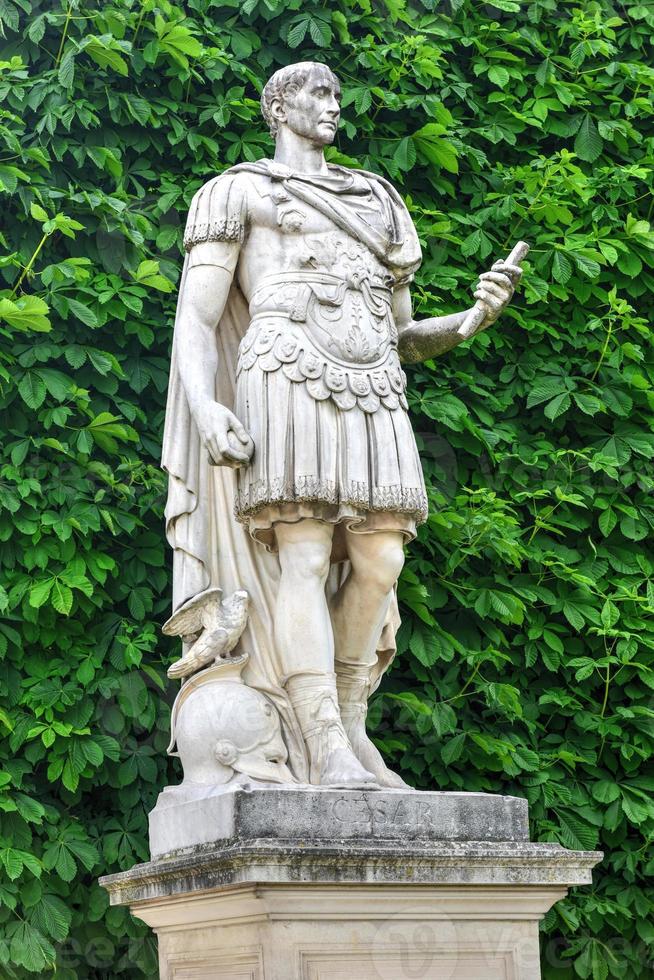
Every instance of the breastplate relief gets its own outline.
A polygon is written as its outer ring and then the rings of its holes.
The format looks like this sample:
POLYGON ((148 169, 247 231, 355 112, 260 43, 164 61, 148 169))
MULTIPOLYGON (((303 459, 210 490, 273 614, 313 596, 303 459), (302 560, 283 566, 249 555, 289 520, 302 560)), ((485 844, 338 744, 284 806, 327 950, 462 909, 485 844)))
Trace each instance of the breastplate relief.
POLYGON ((375 412, 382 403, 388 409, 406 408, 405 381, 397 353, 397 333, 392 314, 392 277, 367 249, 344 234, 332 232, 288 237, 286 270, 261 278, 250 302, 251 325, 240 346, 238 373, 249 370, 256 363, 263 372, 283 371, 290 380, 305 384, 312 397, 318 400, 330 398, 344 411, 357 405, 366 412, 375 412))

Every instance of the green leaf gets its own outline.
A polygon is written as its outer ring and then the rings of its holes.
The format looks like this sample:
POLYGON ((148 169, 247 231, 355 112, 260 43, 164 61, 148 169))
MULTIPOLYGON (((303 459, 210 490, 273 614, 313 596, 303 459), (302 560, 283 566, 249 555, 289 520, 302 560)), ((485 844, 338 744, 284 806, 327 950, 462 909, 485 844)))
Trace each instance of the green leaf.
POLYGON ((68 298, 67 301, 68 306, 73 315, 83 323, 93 328, 99 326, 96 314, 85 304, 79 301, 68 298))
POLYGON ((591 850, 596 846, 598 837, 596 830, 568 810, 559 810, 557 814, 559 825, 558 833, 562 844, 566 847, 578 850, 591 850))
POLYGON ((633 399, 625 392, 619 389, 604 388, 602 395, 604 401, 606 405, 613 414, 624 417, 628 416, 631 412, 633 405, 633 399))
POLYGON ((47 221, 48 217, 47 213, 37 202, 32 202, 30 206, 30 213, 32 217, 39 221, 47 221))
POLYGON ((510 79, 509 72, 504 67, 498 66, 493 66, 489 69, 488 74, 489 80, 501 88, 504 88, 508 83, 510 79))
POLYGON ((54 869, 59 877, 66 882, 72 881, 76 875, 77 869, 74 859, 66 847, 62 844, 57 844, 53 849, 48 852, 51 859, 47 866, 54 869))
POLYGON ((601 155, 603 148, 603 141, 597 129, 597 127, 593 119, 590 115, 586 115, 582 121, 581 125, 577 133, 574 146, 575 153, 583 160, 592 163, 601 155))
POLYGON ((46 302, 37 296, 24 296, 14 302, 7 298, 0 299, 0 318, 16 329, 23 331, 47 332, 52 328, 48 316, 49 308, 46 302))
POLYGON ((99 746, 95 743, 87 739, 82 745, 83 751, 90 764, 97 767, 103 764, 103 755, 99 746))
POLYGON ((128 66, 123 56, 123 50, 118 42, 109 35, 97 36, 91 35, 86 38, 84 49, 101 68, 110 68, 122 76, 128 76, 128 66))
POLYGON ((99 859, 98 851, 94 846, 87 841, 76 838, 68 839, 68 846, 78 860, 80 861, 87 871, 91 871, 97 863, 99 859))
POLYGON ((411 651, 424 666, 431 666, 435 661, 427 647, 424 635, 421 630, 414 630, 411 637, 410 644, 411 651))
POLYGON ((27 35, 35 44, 39 43, 43 37, 45 32, 45 13, 42 13, 31 20, 27 29, 27 35))
POLYGON ((600 274, 601 268, 598 262, 583 255, 575 251, 572 256, 580 272, 590 279, 596 279, 600 274))
POLYGON ((22 875, 23 868, 23 861, 19 852, 11 848, 3 848, 0 852, 0 860, 4 866, 8 878, 13 881, 22 875))
MULTIPOLYGON (((654 434, 647 432, 628 431, 623 433, 623 439, 634 451, 650 459, 654 458, 654 434)), ((622 404, 626 404, 625 400, 622 404)))
POLYGON ((55 959, 55 951, 52 945, 40 931, 36 929, 28 922, 20 922, 13 933, 11 941, 11 958, 14 963, 23 967, 30 972, 43 974, 45 971, 53 968, 55 959))
POLYGON ((356 111, 359 115, 365 114, 372 105, 372 94, 369 88, 365 87, 355 89, 354 103, 356 111))
POLYGON ((287 38, 287 43, 290 48, 296 48, 303 42, 309 26, 309 18, 303 18, 298 22, 288 31, 287 38))
POLYGON ((45 813, 45 809, 39 801, 31 798, 23 793, 15 793, 14 798, 18 811, 23 819, 29 822, 37 824, 41 824, 43 817, 45 813))
POLYGON ((465 258, 476 253, 479 249, 481 242, 481 233, 479 229, 476 229, 468 235, 461 245, 461 253, 465 258))
POLYGON ((29 601, 31 606, 38 608, 45 604, 49 597, 55 580, 52 577, 41 581, 34 584, 30 590, 29 601))
POLYGON ((435 165, 443 168, 451 173, 458 173, 458 152, 455 146, 447 140, 440 137, 444 131, 444 127, 436 124, 427 124, 415 133, 413 139, 416 146, 422 156, 435 165))
POLYGON ((624 465, 629 461, 631 454, 628 444, 615 436, 612 436, 599 446, 601 455, 611 462, 611 464, 619 467, 624 465))
POLYGON ((4 25, 6 25, 10 31, 17 31, 19 26, 19 21, 18 12, 14 6, 7 0, 1 0, 0 5, 0 28, 4 25))
POLYGON ((465 733, 460 733, 448 741, 441 749, 441 757, 444 764, 449 765, 459 759, 463 751, 466 735, 465 733))
POLYGON ((619 798, 620 794, 619 786, 615 783, 609 780, 600 780, 592 786, 591 791, 594 798, 599 802, 603 804, 608 804, 619 798))
POLYGON ((487 0, 488 6, 512 13, 520 13, 521 7, 519 0, 487 0))
POLYGON ((322 47, 328 47, 332 38, 332 32, 329 24, 322 20, 312 17, 309 21, 309 32, 312 39, 317 46, 322 47))
POLYGON ((561 251, 555 251, 552 266, 552 275, 557 282, 564 284, 568 282, 572 275, 572 265, 568 258, 561 251))
POLYGON ((414 141, 409 137, 405 137, 398 145, 393 156, 393 159, 400 169, 407 171, 412 169, 415 164, 417 157, 414 141))
POLYGON ((643 267, 642 262, 639 256, 632 252, 625 252, 620 255, 617 264, 618 269, 630 278, 634 278, 640 275, 643 267))
POLYGON ((601 531, 604 536, 607 537, 611 534, 617 523, 617 517, 615 513, 612 509, 608 508, 599 516, 598 523, 601 531))
POLYGON ((566 392, 557 396, 545 406, 544 413, 549 419, 553 420, 568 411, 571 405, 571 399, 569 394, 566 392))
POLYGON ((581 410, 585 414, 592 416, 596 414, 603 408, 601 402, 598 397, 577 392, 572 395, 576 404, 581 410))
POLYGON ((202 53, 202 46, 185 25, 174 22, 166 22, 158 15, 155 19, 156 30, 159 36, 159 50, 171 55, 172 59, 185 70, 189 68, 189 57, 198 58, 202 53))
POLYGON ((566 393, 567 388, 565 378, 558 376, 548 376, 542 378, 531 385, 527 401, 527 408, 531 408, 536 405, 566 393))
POLYGON ((73 86, 75 70, 74 49, 70 48, 66 52, 61 60, 58 71, 58 80, 64 89, 72 89, 73 86))
POLYGON ((45 893, 35 907, 32 916, 32 922, 39 930, 57 942, 61 942, 67 937, 72 917, 72 912, 60 898, 54 895, 45 893))
POLYGON ((446 734, 455 730, 457 725, 456 715, 451 706, 443 702, 438 702, 434 707, 432 713, 432 721, 435 732, 439 738, 446 734))
POLYGON ((68 616, 72 608, 73 596, 72 590, 66 585, 57 579, 53 583, 51 595, 51 602, 56 611, 68 616))
POLYGON ((619 610, 616 605, 609 600, 606 600, 602 608, 601 615, 601 621, 603 626, 608 629, 612 628, 618 621, 620 617, 619 610))
POLYGON ((585 629, 586 621, 584 615, 580 612, 579 608, 569 601, 563 603, 563 613, 568 622, 578 631, 585 629))
POLYGON ((34 410, 40 407, 44 400, 46 392, 46 386, 41 376, 35 372, 25 372, 18 384, 18 390, 21 397, 30 409, 34 410))
POLYGON ((159 262, 151 260, 141 262, 135 275, 135 280, 144 285, 166 292, 170 292, 174 285, 165 277, 159 274, 159 262))

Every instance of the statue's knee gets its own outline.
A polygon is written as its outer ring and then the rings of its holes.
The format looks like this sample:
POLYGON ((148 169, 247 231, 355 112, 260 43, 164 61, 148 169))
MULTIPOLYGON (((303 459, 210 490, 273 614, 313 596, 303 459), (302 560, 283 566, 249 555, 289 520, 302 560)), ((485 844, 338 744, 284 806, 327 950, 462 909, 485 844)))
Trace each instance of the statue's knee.
POLYGON ((330 566, 330 550, 313 542, 302 543, 297 542, 287 547, 280 548, 280 562, 283 574, 289 578, 298 579, 298 584, 310 581, 324 585, 328 575, 330 566))
POLYGON ((390 591, 395 584, 402 570, 404 562, 404 551, 401 541, 385 541, 379 542, 364 571, 383 594, 390 591))

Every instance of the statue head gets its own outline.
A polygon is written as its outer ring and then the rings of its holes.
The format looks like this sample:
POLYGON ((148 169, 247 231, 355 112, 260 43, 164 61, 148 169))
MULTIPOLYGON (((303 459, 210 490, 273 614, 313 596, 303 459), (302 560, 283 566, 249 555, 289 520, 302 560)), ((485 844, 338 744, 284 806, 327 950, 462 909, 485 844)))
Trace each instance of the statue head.
POLYGON ((293 778, 286 764, 287 753, 276 708, 262 693, 246 686, 240 679, 240 671, 247 660, 246 655, 215 665, 194 675, 183 685, 173 708, 171 725, 172 733, 171 747, 175 742, 184 772, 184 783, 219 785, 227 783, 238 773, 265 782, 292 782, 293 778))
POLYGON ((340 83, 332 71, 325 65, 315 62, 301 62, 284 67, 275 72, 264 87, 261 98, 261 109, 272 136, 276 139, 281 128, 286 126, 293 132, 320 146, 331 144, 334 140, 340 116, 340 83))

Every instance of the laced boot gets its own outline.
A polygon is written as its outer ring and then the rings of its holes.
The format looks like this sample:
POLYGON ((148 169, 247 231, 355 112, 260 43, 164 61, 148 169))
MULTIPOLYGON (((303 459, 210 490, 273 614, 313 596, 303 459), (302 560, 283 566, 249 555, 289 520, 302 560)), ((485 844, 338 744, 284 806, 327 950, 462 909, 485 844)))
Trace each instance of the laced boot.
POLYGON ((402 778, 387 767, 379 751, 367 735, 366 724, 371 668, 370 666, 349 664, 337 661, 335 665, 336 669, 338 698, 342 722, 355 754, 367 771, 373 772, 376 782, 381 786, 396 789, 413 790, 402 778))
POLYGON ((306 744, 310 765, 310 783, 316 785, 333 786, 337 788, 356 789, 376 788, 374 775, 363 767, 353 751, 346 734, 339 714, 335 675, 328 673, 303 673, 290 676, 286 683, 286 688, 306 744))

